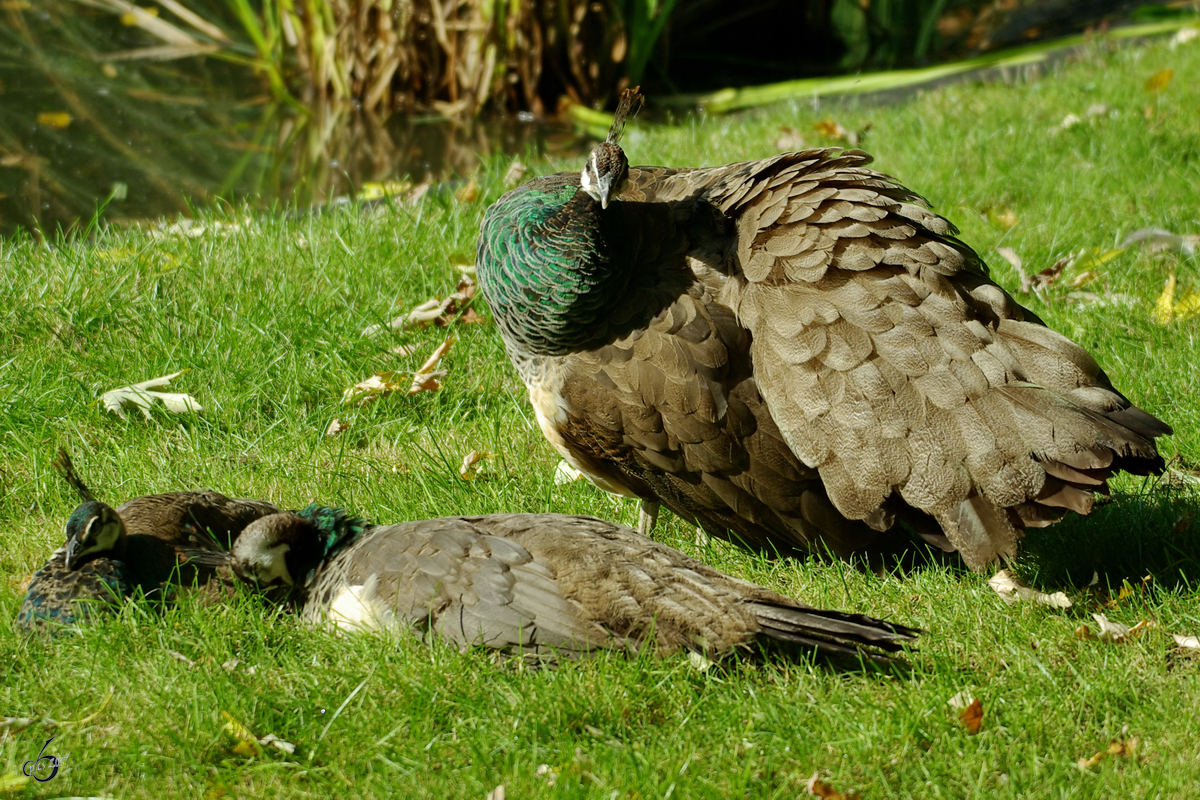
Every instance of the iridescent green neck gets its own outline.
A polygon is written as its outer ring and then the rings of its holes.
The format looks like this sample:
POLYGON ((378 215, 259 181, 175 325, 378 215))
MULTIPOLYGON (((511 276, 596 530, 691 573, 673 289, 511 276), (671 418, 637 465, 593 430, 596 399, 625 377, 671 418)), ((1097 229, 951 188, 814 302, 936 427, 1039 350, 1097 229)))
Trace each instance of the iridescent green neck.
POLYGON ((319 533, 318 541, 321 561, 326 561, 357 540, 366 528, 366 524, 362 519, 343 509, 312 504, 296 514, 311 523, 319 533))
POLYGON ((596 346, 603 341, 615 308, 623 301, 628 277, 610 257, 600 205, 566 176, 554 176, 521 187, 497 201, 485 217, 478 245, 477 266, 481 285, 510 351, 541 356, 563 355, 596 346))

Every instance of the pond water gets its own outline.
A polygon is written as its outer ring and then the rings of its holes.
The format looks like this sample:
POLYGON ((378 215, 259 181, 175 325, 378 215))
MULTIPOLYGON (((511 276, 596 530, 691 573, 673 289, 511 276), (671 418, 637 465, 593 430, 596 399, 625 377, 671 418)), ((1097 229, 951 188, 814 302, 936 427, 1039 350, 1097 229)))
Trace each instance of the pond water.
POLYGON ((296 108, 272 103, 264 96, 245 96, 246 73, 218 67, 176 74, 159 65, 94 64, 83 74, 42 69, 32 61, 0 63, 0 236, 22 229, 48 234, 87 225, 95 216, 114 223, 175 215, 216 202, 247 202, 259 208, 306 208, 357 195, 364 185, 409 180, 415 183, 450 180, 472 174, 485 159, 506 155, 525 157, 585 146, 569 126, 516 119, 448 121, 443 118, 396 115, 384 119, 346 107, 296 108))

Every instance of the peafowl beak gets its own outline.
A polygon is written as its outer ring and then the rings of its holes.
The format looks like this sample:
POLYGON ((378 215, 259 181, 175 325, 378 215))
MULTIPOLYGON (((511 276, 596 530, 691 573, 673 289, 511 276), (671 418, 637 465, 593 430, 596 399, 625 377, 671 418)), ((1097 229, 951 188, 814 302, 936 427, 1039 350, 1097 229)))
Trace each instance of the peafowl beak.
POLYGON ((66 550, 64 562, 66 570, 71 570, 75 566, 79 556, 80 543, 75 537, 66 541, 66 550))
POLYGON ((598 178, 596 190, 602 209, 606 209, 609 202, 610 196, 612 189, 612 175, 603 175, 598 178))

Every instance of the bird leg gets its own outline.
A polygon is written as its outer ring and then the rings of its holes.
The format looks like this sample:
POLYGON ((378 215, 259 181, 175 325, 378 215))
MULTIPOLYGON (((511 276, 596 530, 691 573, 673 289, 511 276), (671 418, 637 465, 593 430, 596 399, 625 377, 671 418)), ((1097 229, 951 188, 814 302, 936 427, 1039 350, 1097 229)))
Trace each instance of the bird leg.
POLYGON ((652 533, 655 526, 660 507, 660 503, 656 501, 650 501, 644 499, 640 501, 639 512, 639 516, 637 529, 640 534, 652 538, 652 533))

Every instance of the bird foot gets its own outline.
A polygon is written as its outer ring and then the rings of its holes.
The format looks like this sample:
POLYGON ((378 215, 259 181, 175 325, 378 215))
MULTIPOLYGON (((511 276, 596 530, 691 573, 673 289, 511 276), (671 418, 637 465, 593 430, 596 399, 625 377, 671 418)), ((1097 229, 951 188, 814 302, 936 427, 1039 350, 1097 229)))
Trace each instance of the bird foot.
POLYGON ((660 503, 653 501, 641 500, 639 508, 639 516, 637 529, 639 533, 645 536, 653 538, 652 533, 656 523, 658 514, 660 507, 660 503))

